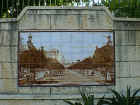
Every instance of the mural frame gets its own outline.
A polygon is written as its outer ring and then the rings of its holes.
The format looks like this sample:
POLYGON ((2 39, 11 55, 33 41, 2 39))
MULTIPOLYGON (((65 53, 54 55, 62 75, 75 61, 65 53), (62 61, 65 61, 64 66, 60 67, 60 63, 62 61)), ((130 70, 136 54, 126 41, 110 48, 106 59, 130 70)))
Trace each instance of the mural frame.
POLYGON ((115 34, 114 30, 108 30, 104 29, 106 30, 27 30, 19 31, 18 34, 18 41, 17 56, 17 75, 18 73, 17 78, 17 86, 19 87, 73 87, 88 86, 94 86, 92 87, 97 86, 115 86, 116 84, 116 65, 115 61, 116 63, 115 58, 116 57, 115 50, 115 34), (21 86, 19 83, 19 67, 20 69, 19 64, 19 51, 20 39, 20 35, 21 33, 25 33, 26 32, 33 32, 31 33, 38 32, 112 32, 113 42, 112 41, 114 48, 113 47, 114 51, 114 60, 113 64, 114 70, 114 79, 112 84, 106 84, 92 85, 88 84, 90 85, 46 85, 48 84, 44 85, 39 84, 35 85, 32 84, 27 86, 28 85, 23 85, 21 86))

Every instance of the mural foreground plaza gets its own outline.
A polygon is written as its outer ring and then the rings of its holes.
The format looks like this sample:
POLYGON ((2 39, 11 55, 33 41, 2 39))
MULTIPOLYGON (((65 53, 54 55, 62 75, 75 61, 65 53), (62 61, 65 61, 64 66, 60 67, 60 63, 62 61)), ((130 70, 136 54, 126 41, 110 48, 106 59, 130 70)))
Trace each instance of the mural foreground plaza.
POLYGON ((92 85, 113 85, 114 83, 114 77, 115 73, 114 66, 114 48, 113 33, 111 32, 20 32, 19 36, 18 61, 18 85, 21 86, 69 86, 92 85))

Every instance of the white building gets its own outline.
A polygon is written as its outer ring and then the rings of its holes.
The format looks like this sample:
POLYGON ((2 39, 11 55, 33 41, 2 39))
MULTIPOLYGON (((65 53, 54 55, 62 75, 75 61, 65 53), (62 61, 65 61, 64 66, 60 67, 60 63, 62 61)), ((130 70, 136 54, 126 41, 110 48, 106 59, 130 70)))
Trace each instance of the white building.
POLYGON ((63 55, 59 52, 60 51, 56 49, 52 49, 48 51, 45 51, 45 53, 46 57, 55 59, 59 61, 60 63, 64 64, 65 60, 63 55))

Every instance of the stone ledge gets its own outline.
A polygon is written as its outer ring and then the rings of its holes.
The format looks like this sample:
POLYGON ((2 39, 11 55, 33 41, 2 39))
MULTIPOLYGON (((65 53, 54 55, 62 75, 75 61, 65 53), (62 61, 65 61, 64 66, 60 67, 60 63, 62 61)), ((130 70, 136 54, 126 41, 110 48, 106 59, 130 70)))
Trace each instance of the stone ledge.
MULTIPOLYGON (((79 95, 42 95, 34 94, 36 95, 28 94, 29 95, 25 94, 0 94, 0 100, 10 100, 8 99, 13 100, 41 100, 39 99, 44 100, 42 99, 47 100, 57 100, 60 99, 58 100, 71 99, 77 99, 82 97, 79 95)), ((94 97, 98 98, 102 98, 103 96, 107 97, 111 97, 113 95, 110 93, 103 93, 105 94, 102 93, 98 94, 100 93, 94 95, 96 96, 94 97)))
POLYGON ((20 21, 23 16, 25 15, 28 10, 102 10, 106 12, 111 18, 113 18, 110 12, 106 7, 102 6, 87 7, 78 7, 64 6, 27 6, 29 7, 25 7, 22 11, 17 18, 17 21, 20 21))
POLYGON ((0 23, 5 23, 12 22, 16 22, 17 21, 16 18, 0 18, 0 23))

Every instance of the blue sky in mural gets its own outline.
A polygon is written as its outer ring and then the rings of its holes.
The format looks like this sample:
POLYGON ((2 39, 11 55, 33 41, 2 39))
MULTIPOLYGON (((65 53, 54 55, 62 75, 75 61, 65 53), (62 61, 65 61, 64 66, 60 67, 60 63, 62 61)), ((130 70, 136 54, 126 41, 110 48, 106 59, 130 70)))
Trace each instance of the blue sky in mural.
POLYGON ((63 55, 65 59, 72 62, 78 60, 82 60, 90 56, 93 56, 94 52, 96 48, 96 46, 100 47, 106 44, 107 40, 106 37, 110 35, 112 39, 112 32, 22 32, 20 37, 23 39, 22 42, 22 44, 26 45, 27 44, 28 36, 30 33, 32 36, 32 40, 34 44, 38 49, 42 46, 44 46, 44 49, 47 51, 49 51, 53 49, 58 49, 61 55, 63 55))

